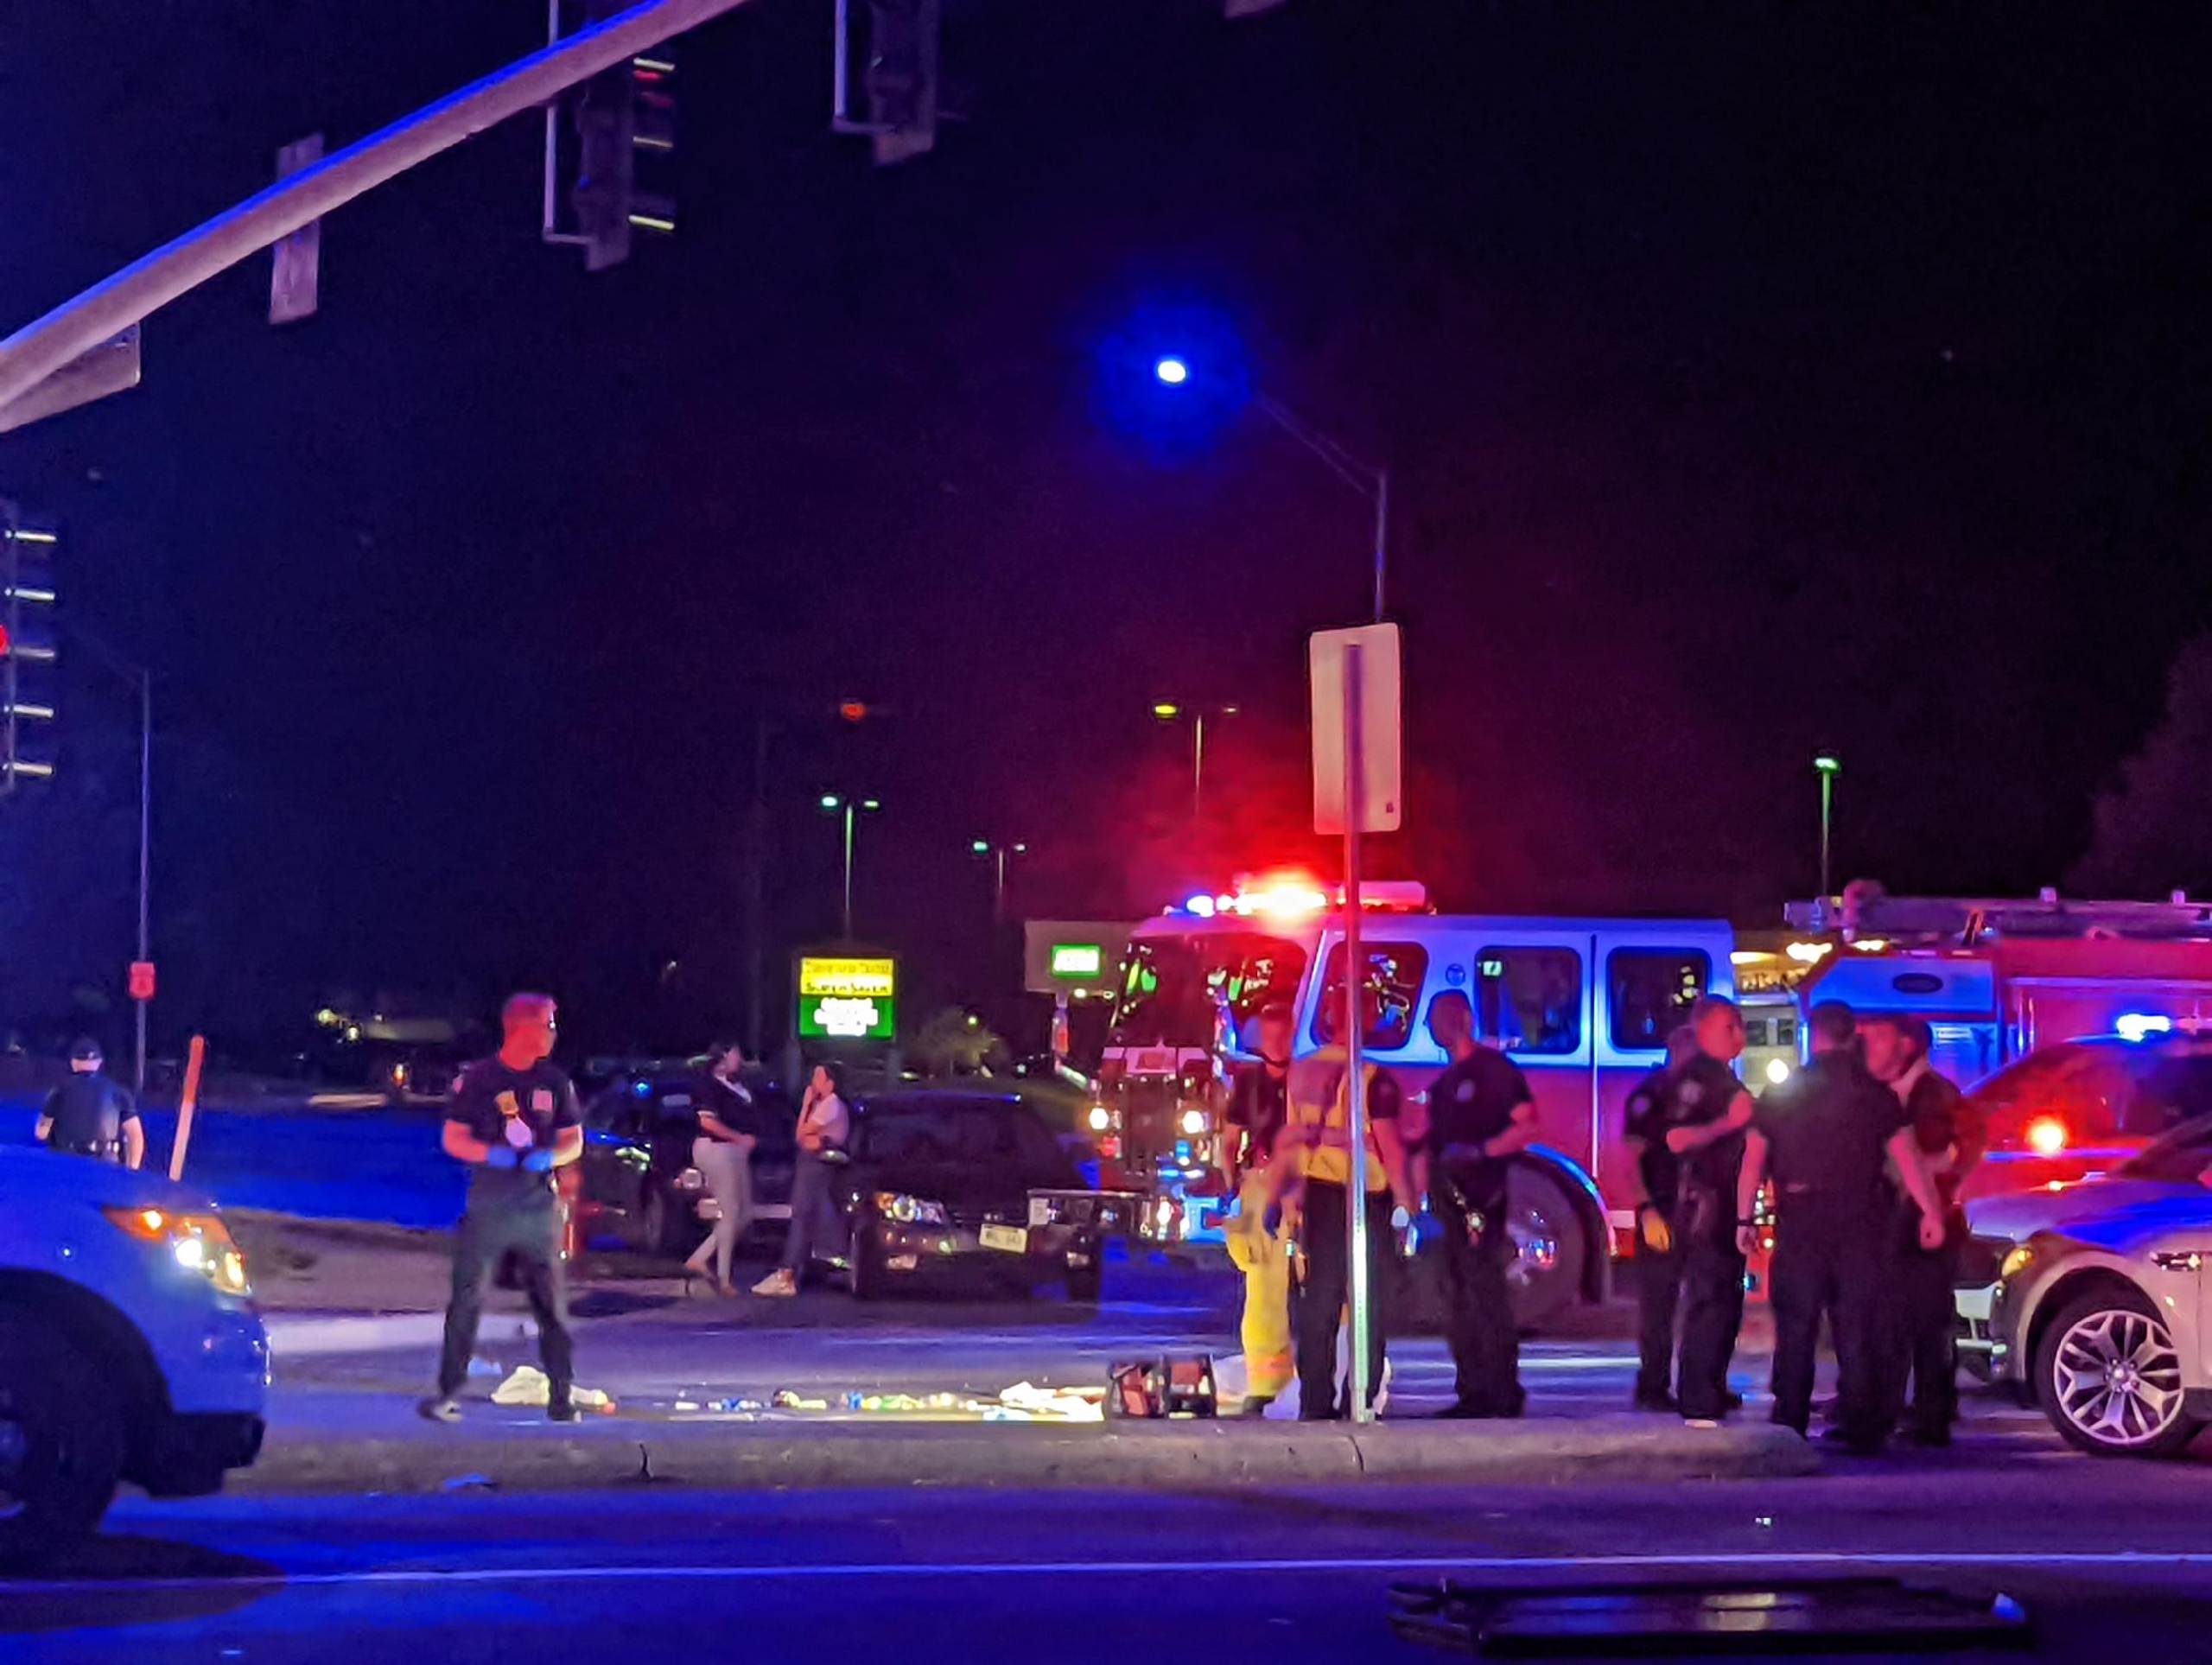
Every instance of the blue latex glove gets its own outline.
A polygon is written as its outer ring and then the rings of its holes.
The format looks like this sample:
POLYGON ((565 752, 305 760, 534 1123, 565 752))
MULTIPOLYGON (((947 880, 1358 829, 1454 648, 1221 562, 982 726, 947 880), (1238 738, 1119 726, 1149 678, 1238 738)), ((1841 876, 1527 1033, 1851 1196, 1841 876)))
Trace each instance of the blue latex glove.
POLYGON ((1441 1242, 1444 1233, 1443 1222, 1432 1211, 1425 1206, 1414 1218, 1411 1223, 1411 1236, 1416 1253, 1441 1242))
POLYGON ((522 1158, 521 1167, 532 1173, 549 1173, 554 1166, 554 1155, 551 1150, 541 1147, 533 1149, 522 1158))
POLYGON ((518 1152, 505 1144, 496 1144, 489 1148, 484 1164, 486 1167, 503 1170, 515 1168, 518 1162, 518 1152))

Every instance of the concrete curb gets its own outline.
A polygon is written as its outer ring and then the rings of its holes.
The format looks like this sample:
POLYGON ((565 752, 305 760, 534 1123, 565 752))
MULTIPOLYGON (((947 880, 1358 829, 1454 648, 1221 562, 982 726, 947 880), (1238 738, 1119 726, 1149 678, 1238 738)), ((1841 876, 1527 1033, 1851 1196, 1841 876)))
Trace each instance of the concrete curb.
POLYGON ((1200 1488, 1354 1483, 1555 1484, 1799 1476, 1819 1471, 1817 1452, 1793 1434, 1767 1426, 1699 1431, 1628 1417, 1470 1426, 1389 1425, 1357 1433, 1339 1427, 1194 1422, 1101 1426, 903 1424, 804 1426, 607 1420, 573 1432, 527 1422, 499 1434, 426 1427, 420 1435, 317 1442, 275 1433, 258 1465, 232 1478, 232 1490, 252 1493, 426 1492, 483 1484, 516 1491, 587 1489, 649 1481, 725 1490, 941 1487, 1200 1488))

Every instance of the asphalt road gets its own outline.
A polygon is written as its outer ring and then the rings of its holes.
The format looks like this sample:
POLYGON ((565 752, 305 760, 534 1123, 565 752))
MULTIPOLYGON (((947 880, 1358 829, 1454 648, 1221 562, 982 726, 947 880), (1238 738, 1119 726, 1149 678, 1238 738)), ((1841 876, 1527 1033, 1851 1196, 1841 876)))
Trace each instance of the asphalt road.
MULTIPOLYGON (((1389 1633, 1386 1590, 1394 1579, 1455 1578, 1486 1587, 1898 1573, 1984 1598, 2009 1593, 2038 1625, 2037 1659, 2201 1658, 2212 1603, 2212 1516, 2202 1508, 2207 1465, 2105 1465, 2057 1453, 2035 1462, 1972 1451, 1802 1480, 1605 1489, 1236 1492, 1231 1496, 868 1492, 736 1496, 632 1490, 542 1498, 464 1493, 429 1499, 229 1500, 120 1508, 87 1561, 68 1577, 0 1582, 0 1651, 12 1661, 532 1661, 673 1659, 960 1661, 1381 1660, 1434 1656, 1389 1633)), ((1892 1658, 1938 1657, 1904 1645, 1892 1658)))

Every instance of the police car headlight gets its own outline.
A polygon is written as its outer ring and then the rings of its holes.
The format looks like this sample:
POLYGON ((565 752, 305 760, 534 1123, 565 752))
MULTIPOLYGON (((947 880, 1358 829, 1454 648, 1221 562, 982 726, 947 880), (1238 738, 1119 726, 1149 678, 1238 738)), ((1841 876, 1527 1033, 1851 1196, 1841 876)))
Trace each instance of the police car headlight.
POLYGON ((213 1214, 175 1214, 156 1207, 108 1208, 102 1211, 112 1224, 139 1241, 164 1249, 180 1271, 203 1276, 219 1293, 243 1298, 251 1293, 244 1257, 222 1220, 213 1214))
POLYGON ((2000 1263, 1999 1273, 2000 1279, 2010 1279, 2024 1270, 2031 1264, 2034 1257, 2034 1251, 2029 1245, 2021 1244, 2010 1250, 2000 1263))
POLYGON ((902 1193, 878 1192, 874 1198, 878 1212, 895 1223, 945 1226, 950 1223, 942 1203, 921 1199, 902 1193))
POLYGON ((1209 1118, 1204 1110, 1193 1108, 1185 1111, 1181 1119, 1182 1131, 1187 1135, 1197 1136, 1206 1133, 1209 1124, 1209 1118))

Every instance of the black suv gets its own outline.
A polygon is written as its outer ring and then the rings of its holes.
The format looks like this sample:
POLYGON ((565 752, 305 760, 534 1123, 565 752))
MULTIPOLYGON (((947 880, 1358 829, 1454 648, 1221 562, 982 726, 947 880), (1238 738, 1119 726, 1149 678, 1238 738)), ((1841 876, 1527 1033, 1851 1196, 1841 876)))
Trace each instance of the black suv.
POLYGON ((929 1090, 871 1095, 856 1104, 849 1152, 837 1160, 842 1240, 817 1245, 817 1256, 845 1264, 855 1296, 867 1300, 919 1275, 957 1268, 1029 1287, 1064 1281, 1071 1299, 1088 1303, 1100 1297, 1103 1236, 1131 1225, 1115 1212, 1135 1206, 1130 1198, 1099 1193, 1082 1177, 1073 1157, 1034 1109, 1014 1096, 929 1090))

